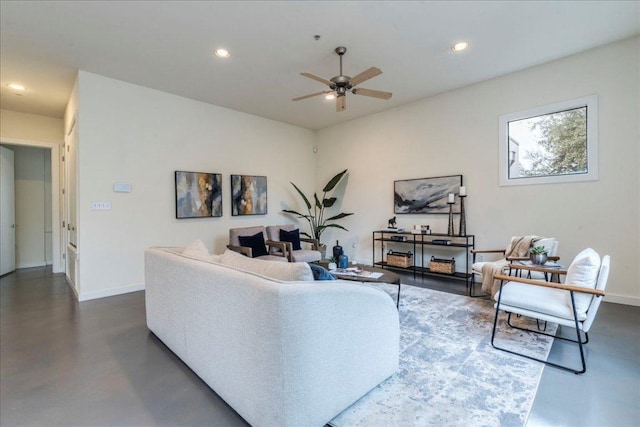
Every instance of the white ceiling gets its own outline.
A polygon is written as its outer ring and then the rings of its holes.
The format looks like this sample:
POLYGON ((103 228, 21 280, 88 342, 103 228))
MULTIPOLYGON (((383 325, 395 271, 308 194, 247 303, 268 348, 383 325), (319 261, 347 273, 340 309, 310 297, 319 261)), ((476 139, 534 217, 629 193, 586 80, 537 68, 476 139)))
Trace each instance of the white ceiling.
POLYGON ((640 33, 640 1, 239 1, 226 2, 184 1, 52 1, 0 1, 0 49, 1 108, 61 118, 79 69, 240 111, 316 130, 418 100, 423 98, 553 60, 640 33), (299 75, 303 70, 329 79, 339 73, 339 60, 333 49, 343 44, 348 50, 344 58, 344 74, 353 76, 371 66, 378 66, 384 73, 360 85, 365 88, 394 92, 390 101, 348 94, 346 112, 336 112, 334 102, 319 96, 292 103, 291 98, 325 90, 327 86, 299 75), (471 47, 461 54, 450 51, 452 43, 466 39, 471 47), (212 55, 217 46, 231 50, 232 57, 224 61, 212 55), (6 85, 18 81, 29 89, 18 97, 6 85))

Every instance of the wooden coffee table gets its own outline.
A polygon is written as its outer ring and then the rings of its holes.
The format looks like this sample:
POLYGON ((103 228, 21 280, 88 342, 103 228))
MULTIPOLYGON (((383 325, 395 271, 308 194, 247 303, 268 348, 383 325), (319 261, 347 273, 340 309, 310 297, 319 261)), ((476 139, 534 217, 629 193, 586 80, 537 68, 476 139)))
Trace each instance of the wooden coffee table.
MULTIPOLYGON (((399 309, 399 303, 401 288, 400 276, 397 274, 388 270, 370 266, 358 265, 358 267, 365 271, 377 273, 381 273, 383 275, 377 278, 356 276, 344 275, 338 275, 335 271, 331 271, 332 274, 336 275, 339 279, 344 280, 356 281, 366 283, 386 283, 396 285, 398 286, 397 302, 396 305, 399 309)), ((315 263, 327 269, 329 262, 327 261, 317 261, 315 263)))

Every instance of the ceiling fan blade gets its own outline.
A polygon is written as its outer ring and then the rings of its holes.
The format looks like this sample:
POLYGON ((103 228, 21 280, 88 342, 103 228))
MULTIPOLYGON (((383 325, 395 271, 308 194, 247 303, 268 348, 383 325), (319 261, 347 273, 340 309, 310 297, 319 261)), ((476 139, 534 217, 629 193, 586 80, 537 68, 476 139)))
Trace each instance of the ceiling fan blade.
POLYGON ((350 79, 349 82, 350 85, 355 86, 365 81, 382 74, 382 72, 379 68, 375 67, 371 67, 350 79))
POLYGON ((336 111, 339 112, 346 110, 346 96, 342 95, 343 96, 338 96, 336 99, 336 111))
POLYGON ((392 93, 388 92, 367 89, 361 88, 354 88, 352 91, 353 94, 366 96, 378 98, 387 100, 388 99, 392 97, 392 93))
POLYGON ((323 78, 310 73, 304 72, 302 72, 301 75, 317 81, 325 84, 330 87, 334 84, 332 82, 323 78))
POLYGON ((291 99, 293 100, 291 101, 297 101, 312 97, 325 94, 331 93, 333 91, 321 91, 323 92, 319 92, 303 96, 291 99))

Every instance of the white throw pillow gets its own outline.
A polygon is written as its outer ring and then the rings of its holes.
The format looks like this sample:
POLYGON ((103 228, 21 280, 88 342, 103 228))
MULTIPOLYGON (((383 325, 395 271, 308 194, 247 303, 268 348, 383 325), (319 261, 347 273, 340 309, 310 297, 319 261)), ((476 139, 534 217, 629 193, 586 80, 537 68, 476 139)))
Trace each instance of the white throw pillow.
POLYGON ((205 244, 200 240, 196 240, 186 247, 182 253, 185 256, 192 258, 200 259, 209 260, 210 254, 205 244))
POLYGON ((548 254, 549 256, 553 256, 557 252, 556 243, 556 239, 554 238, 541 238, 533 243, 533 246, 541 246, 545 247, 546 250, 547 248, 548 254))
POLYGON ((226 265, 262 275, 271 278, 284 281, 314 281, 312 270, 307 263, 299 262, 295 262, 289 263, 273 261, 268 261, 247 257, 234 251, 227 249, 221 257, 220 263, 226 265))
MULTIPOLYGON (((566 277, 565 284, 592 289, 595 289, 601 262, 600 256, 592 248, 588 248, 577 254, 568 269, 566 277)), ((593 295, 574 292, 574 296, 576 307, 576 311, 579 316, 585 314, 591 302, 593 295)), ((571 296, 567 291, 567 302, 571 307, 571 296)))

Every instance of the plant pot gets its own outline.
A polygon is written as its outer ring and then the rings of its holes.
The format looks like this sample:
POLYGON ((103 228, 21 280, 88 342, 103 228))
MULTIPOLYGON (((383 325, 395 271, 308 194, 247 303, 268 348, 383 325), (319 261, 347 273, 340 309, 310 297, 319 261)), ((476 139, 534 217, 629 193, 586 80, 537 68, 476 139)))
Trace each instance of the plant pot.
POLYGON ((547 259, 547 254, 530 254, 530 258, 531 262, 535 265, 543 265, 546 263, 547 259))
POLYGON ((334 262, 330 262, 328 265, 328 270, 332 271, 337 269, 337 264, 334 262))

